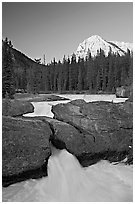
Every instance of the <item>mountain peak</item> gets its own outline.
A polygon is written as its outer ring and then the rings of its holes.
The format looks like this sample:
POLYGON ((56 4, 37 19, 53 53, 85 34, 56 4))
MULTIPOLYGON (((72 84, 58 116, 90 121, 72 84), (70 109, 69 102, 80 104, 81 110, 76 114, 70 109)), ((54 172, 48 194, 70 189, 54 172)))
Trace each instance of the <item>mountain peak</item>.
POLYGON ((94 35, 88 38, 89 39, 94 39, 92 40, 96 39, 94 40, 98 39, 101 40, 99 39, 103 39, 98 35, 94 35))
MULTIPOLYGON (((97 51, 101 49, 104 50, 105 55, 108 56, 108 54, 110 51, 110 49, 112 53, 119 54, 120 56, 124 55, 127 50, 127 49, 129 46, 128 47, 128 43, 121 43, 123 44, 113 42, 113 41, 108 42, 102 38, 98 35, 94 35, 86 39, 81 43, 79 45, 76 51, 76 56, 78 57, 85 58, 87 56, 88 52, 88 49, 91 53, 92 58, 93 57, 97 55, 97 51)), ((130 43, 130 50, 132 50, 132 47, 130 43)))
POLYGON ((92 42, 103 41, 103 39, 98 35, 94 35, 90 37, 83 41, 88 42, 92 42))

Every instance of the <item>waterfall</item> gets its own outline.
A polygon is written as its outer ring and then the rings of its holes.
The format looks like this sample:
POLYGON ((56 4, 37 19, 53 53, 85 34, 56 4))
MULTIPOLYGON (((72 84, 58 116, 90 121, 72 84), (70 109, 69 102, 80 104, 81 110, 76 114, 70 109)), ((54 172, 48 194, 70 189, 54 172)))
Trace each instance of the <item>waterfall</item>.
POLYGON ((131 202, 133 197, 132 192, 132 180, 133 182, 132 173, 132 166, 126 166, 123 164, 114 165, 109 163, 108 161, 102 161, 94 165, 85 168, 81 167, 81 166, 76 158, 65 150, 56 150, 53 146, 53 153, 49 160, 48 165, 48 176, 37 180, 31 179, 27 181, 16 184, 8 187, 11 194, 10 188, 12 188, 13 193, 6 197, 9 197, 4 201, 15 202, 50 202, 111 202, 131 202), (16 187, 19 192, 16 192, 16 187))

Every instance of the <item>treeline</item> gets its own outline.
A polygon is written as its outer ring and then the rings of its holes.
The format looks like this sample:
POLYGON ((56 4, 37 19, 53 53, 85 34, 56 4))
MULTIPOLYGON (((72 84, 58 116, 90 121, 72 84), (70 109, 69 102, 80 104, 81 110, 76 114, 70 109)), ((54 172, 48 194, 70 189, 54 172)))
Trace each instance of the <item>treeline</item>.
MULTIPOLYGON (((24 55, 15 50, 10 46, 8 41, 8 46, 11 51, 12 49, 12 62, 10 66, 12 70, 12 75, 14 75, 11 80, 16 90, 21 89, 26 91, 30 93, 37 93, 58 92, 60 93, 68 91, 70 92, 75 91, 81 92, 82 91, 87 91, 90 93, 96 93, 103 92, 114 93, 117 87, 124 86, 129 86, 132 84, 133 72, 133 54, 128 50, 124 56, 120 56, 119 54, 111 54, 111 49, 107 57, 106 57, 103 50, 99 50, 96 57, 92 58, 90 51, 85 59, 81 59, 80 57, 77 61, 75 54, 72 55, 72 57, 67 59, 64 57, 62 62, 60 61, 56 62, 55 58, 47 65, 42 65, 33 61, 29 59, 24 55)), ((4 60, 8 60, 4 57, 5 53, 4 50, 2 54, 4 61, 3 72, 4 76, 6 71, 5 64, 8 63, 4 60)), ((5 41, 4 44, 5 47, 5 41)))

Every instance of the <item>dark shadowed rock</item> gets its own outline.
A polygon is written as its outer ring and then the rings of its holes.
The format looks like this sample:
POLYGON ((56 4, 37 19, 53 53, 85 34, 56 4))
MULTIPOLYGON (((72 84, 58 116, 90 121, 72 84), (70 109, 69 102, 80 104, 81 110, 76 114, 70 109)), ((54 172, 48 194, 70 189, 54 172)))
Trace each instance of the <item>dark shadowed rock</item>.
POLYGON ((133 102, 132 102, 129 100, 128 100, 123 103, 118 103, 117 106, 121 112, 122 113, 124 114, 126 111, 126 117, 128 114, 128 119, 130 119, 130 123, 132 124, 133 120, 132 122, 133 116, 133 102))
MULTIPOLYGON (((87 151, 86 150, 86 149, 84 150, 83 141, 84 143, 84 137, 76 128, 71 125, 70 125, 67 123, 53 119, 48 117, 42 116, 32 117, 33 120, 40 120, 45 123, 49 124, 52 131, 52 135, 51 135, 50 139, 52 143, 53 144, 59 149, 66 149, 71 153, 72 153, 77 156, 82 154, 83 151, 87 151)), ((86 146, 84 147, 86 148, 86 146)), ((93 138, 92 139, 93 141, 93 138)))
POLYGON ((54 114, 55 119, 65 122, 75 127, 78 131, 80 135, 82 142, 82 151, 78 157, 79 161, 85 166, 90 164, 97 160, 103 159, 107 159, 111 161, 116 161, 122 159, 129 154, 129 150, 130 150, 129 146, 132 146, 132 136, 133 120, 131 112, 131 106, 129 109, 128 105, 122 105, 125 103, 119 104, 114 104, 110 102, 102 102, 84 103, 76 102, 72 102, 65 104, 59 104, 52 107, 52 111, 54 114))
POLYGON ((46 167, 48 159, 51 153, 49 142, 50 135, 52 134, 49 125, 39 120, 35 120, 18 118, 13 118, 9 116, 3 116, 2 127, 2 131, 3 135, 2 136, 2 170, 3 184, 4 186, 17 181, 24 180, 28 178, 35 178, 40 177, 47 174, 47 169, 46 167))
POLYGON ((29 102, 21 101, 17 100, 3 99, 2 102, 2 115, 9 116, 20 116, 27 113, 31 113, 34 112, 34 106, 29 102))

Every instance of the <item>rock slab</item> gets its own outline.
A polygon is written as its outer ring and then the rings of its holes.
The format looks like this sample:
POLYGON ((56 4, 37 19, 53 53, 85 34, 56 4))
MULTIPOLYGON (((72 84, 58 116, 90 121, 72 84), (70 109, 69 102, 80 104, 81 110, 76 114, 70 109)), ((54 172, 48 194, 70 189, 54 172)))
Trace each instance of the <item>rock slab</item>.
POLYGON ((77 129, 80 136, 80 142, 82 139, 82 150, 79 155, 78 158, 83 164, 85 166, 90 164, 95 161, 99 159, 107 159, 111 161, 116 161, 124 159, 126 157, 131 156, 132 142, 132 132, 133 126, 132 109, 132 105, 127 103, 127 104, 122 103, 120 104, 114 104, 110 102, 103 102, 84 103, 79 101, 78 103, 73 101, 66 104, 59 104, 52 107, 52 111, 54 114, 54 118, 58 120, 69 124, 77 129))
POLYGON ((7 99, 3 99, 2 102, 2 115, 7 116, 14 116, 12 117, 18 116, 22 116, 23 114, 30 113, 34 112, 34 106, 29 102, 25 101, 13 100, 7 99))
POLYGON ((8 185, 9 183, 16 182, 16 180, 24 180, 28 178, 26 177, 34 178, 35 176, 35 172, 37 173, 36 177, 41 177, 40 173, 46 175, 47 173, 47 162, 51 152, 49 141, 50 136, 52 133, 50 128, 49 125, 39 120, 34 120, 25 118, 15 118, 8 116, 3 116, 2 127, 2 135, 3 133, 2 142, 2 169, 3 185, 8 185), (43 171, 41 170, 43 167, 43 171))
POLYGON ((52 131, 52 134, 50 138, 51 143, 57 148, 60 149, 67 149, 68 151, 76 156, 82 155, 80 154, 87 149, 84 150, 84 144, 83 146, 84 139, 84 135, 79 132, 75 127, 69 124, 58 120, 43 116, 36 116, 38 117, 34 117, 33 120, 40 120, 45 123, 48 123, 52 131))

